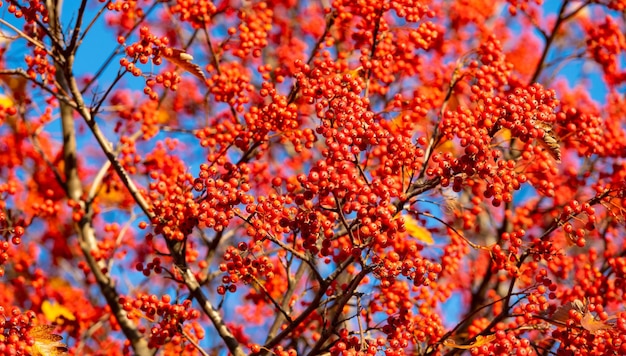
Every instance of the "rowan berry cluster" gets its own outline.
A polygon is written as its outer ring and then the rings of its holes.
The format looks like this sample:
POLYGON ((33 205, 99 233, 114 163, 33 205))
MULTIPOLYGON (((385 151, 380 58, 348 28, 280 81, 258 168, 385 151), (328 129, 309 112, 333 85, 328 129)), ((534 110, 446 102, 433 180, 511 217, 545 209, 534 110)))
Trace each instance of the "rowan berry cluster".
POLYGON ((26 71, 29 76, 33 79, 37 79, 38 75, 45 83, 50 84, 54 83, 55 78, 56 68, 53 63, 49 62, 49 57, 46 51, 38 46, 33 49, 33 55, 27 55, 23 58, 27 66, 28 67, 26 71))
MULTIPOLYGON (((254 238, 255 241, 261 241, 273 236, 280 236, 291 231, 300 231, 304 240, 303 244, 308 246, 306 242, 310 234, 311 244, 314 245, 318 235, 320 226, 317 221, 317 217, 315 213, 307 209, 300 210, 294 207, 287 207, 295 201, 291 197, 282 195, 271 194, 266 197, 262 196, 258 197, 256 205, 251 198, 249 203, 246 208, 246 212, 253 215, 249 220, 249 225, 246 230, 247 235, 254 238), (314 230, 316 226, 318 230, 314 230)), ((301 197, 296 197, 296 201, 300 201, 301 197)))
POLYGON ((384 344, 384 339, 372 340, 362 340, 359 336, 351 334, 348 329, 341 329, 338 333, 339 338, 329 350, 330 354, 334 356, 344 355, 345 356, 366 356, 370 355, 371 356, 376 355, 379 350, 384 344), (380 345, 376 342, 381 341, 380 345))
POLYGON ((285 277, 280 269, 276 267, 270 258, 262 254, 258 258, 253 251, 249 251, 247 245, 242 242, 237 248, 229 247, 223 256, 225 263, 220 264, 220 271, 229 273, 222 277, 222 285, 218 286, 217 292, 222 295, 227 292, 235 292, 237 289, 237 283, 242 282, 253 287, 245 298, 252 301, 258 306, 262 301, 267 301, 268 297, 278 298, 286 291, 287 285, 283 282, 285 277), (258 289, 263 287, 263 292, 258 289))
POLYGON ((424 17, 429 17, 431 18, 435 16, 435 13, 424 3, 418 1, 412 0, 394 0, 390 1, 389 8, 390 10, 394 10, 398 16, 404 18, 409 22, 417 22, 424 17))
POLYGON ((242 112, 245 104, 249 102, 250 98, 250 93, 254 88, 250 82, 251 78, 245 67, 243 67, 239 64, 235 63, 224 63, 219 68, 219 73, 217 73, 215 68, 211 65, 207 68, 209 73, 216 72, 212 77, 208 78, 206 83, 217 102, 224 102, 234 107, 237 112, 242 112))
POLYGON ((151 223, 155 226, 154 231, 158 234, 162 234, 167 240, 182 241, 187 236, 198 223, 198 211, 199 205, 195 200, 192 192, 185 188, 192 184, 193 179, 191 174, 179 174, 174 177, 169 176, 163 173, 152 173, 151 178, 157 181, 149 184, 150 193, 149 196, 153 200, 152 209, 156 217, 151 223))
POLYGON ((272 28, 274 12, 270 7, 267 2, 262 1, 254 3, 251 7, 239 11, 238 16, 241 21, 237 28, 232 27, 227 30, 230 36, 238 35, 239 42, 235 44, 230 43, 224 46, 224 50, 231 50, 235 56, 243 59, 251 54, 255 57, 261 57, 261 52, 268 44, 269 32, 272 28))
MULTIPOLYGON (((181 331, 184 324, 192 320, 199 318, 200 314, 197 310, 191 309, 191 300, 186 300, 181 304, 173 304, 169 295, 165 294, 160 298, 155 295, 140 294, 135 298, 127 297, 123 296, 119 298, 119 302, 122 307, 131 317, 135 318, 142 317, 154 323, 150 329, 149 344, 151 348, 159 347, 170 342, 180 345, 184 340, 181 331)), ((204 332, 200 329, 193 328, 196 329, 195 340, 204 338, 204 332)))
POLYGON ((107 16, 107 23, 112 27, 117 29, 117 33, 120 34, 131 30, 135 27, 137 18, 141 18, 145 16, 142 6, 138 6, 138 0, 115 0, 107 3, 107 10, 119 13, 116 17, 113 13, 107 16))
MULTIPOLYGON (((462 107, 454 111, 445 111, 440 126, 442 135, 449 140, 457 138, 460 146, 464 148, 464 155, 455 159, 449 151, 444 154, 435 154, 432 158, 432 163, 426 172, 430 175, 442 177, 442 186, 452 185, 454 191, 460 191, 467 180, 486 181, 484 197, 492 199, 492 205, 499 206, 502 202, 512 202, 512 192, 519 189, 528 179, 527 175, 516 172, 519 163, 511 159, 503 160, 501 148, 497 141, 499 131, 504 129, 525 145, 521 157, 538 168, 526 171, 542 173, 548 169, 547 156, 551 156, 560 161, 560 150, 550 130, 556 119, 556 109, 559 104, 553 92, 535 84, 525 88, 518 88, 508 91, 503 90, 505 85, 514 80, 511 76, 510 65, 505 62, 498 42, 488 42, 477 52, 480 62, 472 61, 467 69, 473 75, 477 84, 472 85, 470 100, 476 104, 471 109, 462 107), (532 159, 538 155, 544 158, 541 160, 532 159), (502 91, 494 96, 493 91, 502 91)), ((550 195, 549 189, 554 189, 547 186, 545 190, 550 195)), ((481 186, 474 183, 475 187, 481 186)))
MULTIPOLYGON (((253 142, 258 142, 267 141, 270 132, 280 132, 283 136, 280 138, 285 141, 290 140, 301 152, 302 148, 302 143, 301 139, 313 139, 312 132, 308 131, 308 135, 306 135, 300 130, 301 124, 301 119, 298 114, 298 106, 294 103, 290 103, 287 97, 278 93, 278 91, 268 82, 264 82, 260 91, 260 95, 264 97, 269 97, 270 100, 260 107, 252 107, 249 112, 243 114, 247 125, 246 136, 241 137, 242 143, 248 145, 253 142)), ((313 146, 313 142, 308 141, 303 144, 309 148, 313 146)))
POLYGON ((241 149, 247 149, 250 140, 241 139, 247 135, 244 132, 244 126, 236 122, 234 117, 227 112, 226 114, 218 115, 210 121, 210 124, 196 131, 195 136, 199 140, 202 147, 210 148, 212 152, 207 159, 210 162, 215 162, 222 157, 225 150, 234 144, 241 149))
POLYGON ((249 204, 253 202, 253 197, 247 193, 250 191, 250 169, 244 164, 237 166, 230 163, 224 165, 224 171, 222 175, 218 177, 218 167, 205 164, 201 164, 199 176, 193 182, 194 189, 203 193, 196 204, 198 213, 193 216, 203 225, 218 231, 224 230, 235 215, 235 207, 241 204, 249 204))
POLYGON ((8 312, 4 307, 0 306, 0 330, 3 330, 0 334, 0 353, 7 355, 27 355, 31 347, 34 343, 34 339, 28 334, 33 326, 33 322, 36 318, 36 314, 32 311, 22 313, 18 307, 12 307, 8 312))
POLYGON ((586 26, 587 38, 587 50, 592 57, 603 69, 607 82, 612 85, 616 85, 626 80, 626 72, 620 70, 619 63, 619 56, 626 51, 626 38, 622 32, 619 25, 611 17, 607 16, 604 21, 599 25, 596 23, 590 23, 586 26))
MULTIPOLYGON (((563 354, 567 355, 572 354, 584 356, 597 356, 614 354, 617 355, 626 353, 626 343, 624 339, 624 330, 600 330, 595 332, 591 332, 583 329, 579 326, 583 316, 575 311, 571 311, 570 317, 567 328, 559 329, 553 331, 551 336, 560 342, 557 350, 557 354, 563 354)), ((617 325, 624 325, 626 317, 622 312, 617 320, 617 325)))
POLYGON ((594 154, 605 156, 614 156, 619 153, 619 147, 615 147, 613 143, 603 138, 605 127, 601 117, 591 114, 582 112, 569 106, 565 106, 562 111, 558 113, 556 118, 560 128, 559 134, 562 138, 562 143, 568 148, 573 148, 582 157, 588 157, 594 154))
POLYGON ((191 23, 193 27, 199 29, 204 28, 211 23, 211 18, 218 10, 213 1, 205 0, 176 0, 175 3, 168 7, 171 14, 178 15, 181 21, 191 23))
MULTIPOLYGON (((175 63, 183 63, 187 61, 185 57, 187 54, 175 49, 168 47, 169 41, 168 37, 158 37, 150 32, 149 28, 144 26, 139 29, 140 41, 125 46, 125 52, 126 56, 120 60, 120 65, 137 77, 142 75, 142 71, 137 64, 146 64, 150 62, 157 66, 162 64, 163 57, 168 58, 175 63)), ((166 70, 151 78, 146 79, 146 85, 144 88, 144 94, 148 95, 153 101, 157 101, 159 97, 154 87, 158 85, 175 92, 178 90, 181 79, 180 75, 174 70, 166 70)), ((121 44, 125 43, 126 38, 119 36, 117 41, 121 44)))
POLYGON ((44 24, 48 22, 48 12, 45 3, 38 0, 29 0, 24 6, 20 5, 15 2, 11 1, 11 4, 8 6, 7 11, 12 14, 18 19, 23 17, 28 24, 32 24, 39 20, 43 20, 44 24))
POLYGON ((518 11, 527 12, 529 9, 529 4, 530 6, 533 2, 534 3, 540 6, 543 1, 544 0, 507 0, 507 1, 510 5, 508 9, 509 13, 514 16, 517 15, 518 11))

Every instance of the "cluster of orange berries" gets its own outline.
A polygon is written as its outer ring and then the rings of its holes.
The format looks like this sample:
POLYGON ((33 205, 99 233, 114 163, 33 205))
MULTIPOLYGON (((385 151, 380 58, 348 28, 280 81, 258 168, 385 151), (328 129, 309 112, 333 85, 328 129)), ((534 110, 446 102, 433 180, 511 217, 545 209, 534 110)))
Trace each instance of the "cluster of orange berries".
POLYGON ((559 124, 559 134, 562 138, 562 144, 568 148, 574 148, 580 157, 587 157, 596 154, 606 157, 614 157, 620 153, 619 146, 613 146, 616 144, 606 139, 605 133, 606 127, 600 116, 582 112, 572 107, 565 107, 557 114, 556 119, 559 124))
MULTIPOLYGON (((268 236, 280 236, 284 233, 298 230, 301 226, 297 224, 302 220, 302 211, 295 207, 287 207, 295 201, 288 196, 272 193, 267 196, 258 196, 256 204, 251 201, 246 207, 246 212, 254 215, 250 220, 250 224, 246 230, 246 234, 254 239, 254 241, 262 241, 268 238, 268 236)), ((300 229, 306 242, 306 232, 313 228, 306 227, 300 229)), ((311 226, 316 226, 315 220, 310 220, 311 226)))
MULTIPOLYGON (((120 65, 137 77, 142 75, 142 70, 137 66, 137 62, 144 64, 151 62, 155 65, 161 65, 164 57, 174 57, 179 54, 174 49, 167 47, 170 40, 166 37, 158 37, 150 32, 149 27, 143 26, 139 30, 140 40, 125 47, 125 52, 126 56, 120 60, 120 65)), ((181 81, 180 75, 175 71, 164 71, 151 78, 147 78, 144 93, 149 96, 151 100, 157 101, 159 96, 154 90, 155 85, 159 85, 172 91, 176 91, 181 81)), ((118 43, 124 44, 126 39, 122 36, 118 36, 118 43)))
POLYGON ((626 313, 617 314, 616 329, 600 330, 593 332, 585 330, 579 326, 583 316, 577 312, 571 309, 567 328, 560 328, 553 331, 551 336, 555 339, 559 341, 559 348, 555 351, 557 354, 570 355, 592 356, 615 355, 622 355, 626 354, 626 338, 625 334, 626 328, 626 313))
MULTIPOLYGON (((7 11, 12 14, 17 18, 24 18, 28 24, 34 24, 38 20, 43 20, 44 24, 48 22, 48 12, 45 3, 39 0, 30 0, 23 6, 18 6, 13 2, 7 7, 7 11)), ((0 5, 2 4, 0 1, 0 5)))
POLYGON ((160 274, 163 272, 163 268, 161 264, 161 259, 158 257, 154 257, 153 260, 145 265, 141 262, 139 262, 135 265, 135 269, 138 271, 143 273, 145 277, 150 276, 150 275, 153 270, 155 274, 160 274))
POLYGON ((163 173, 151 172, 150 177, 158 181, 149 183, 150 194, 149 195, 152 200, 152 210, 155 216, 152 222, 155 234, 162 234, 167 240, 178 241, 182 241, 191 233, 193 228, 198 225, 198 212, 199 206, 194 199, 193 192, 184 188, 192 184, 193 179, 191 174, 179 174, 174 177, 170 177, 163 173))
POLYGON ((333 346, 329 349, 330 355, 337 356, 341 355, 346 356, 371 356, 376 355, 380 348, 381 348, 387 343, 383 338, 379 338, 376 340, 362 340, 359 336, 351 334, 347 329, 342 329, 338 331, 339 340, 333 344, 333 346))
MULTIPOLYGON (((237 112, 243 111, 243 105, 249 102, 250 97, 249 93, 254 90, 253 86, 250 82, 251 79, 249 74, 240 64, 234 63, 225 63, 219 66, 220 72, 207 79, 206 83, 210 91, 214 96, 215 100, 219 102, 224 102, 234 107, 237 112)), ((209 73, 216 70, 211 64, 207 69, 209 73)))
POLYGON ((599 25, 594 23, 586 28, 587 36, 587 50, 595 61, 600 64, 604 71, 608 82, 614 84, 618 84, 626 79, 626 73, 620 72, 619 63, 619 57, 626 49, 626 38, 622 32, 619 24, 614 21, 611 17, 607 16, 602 24, 599 25))
POLYGON ((249 204, 253 202, 252 196, 248 194, 250 190, 249 176, 250 172, 249 168, 244 164, 238 166, 228 163, 223 166, 226 171, 220 178, 217 178, 218 170, 216 166, 211 166, 207 164, 201 164, 199 176, 193 182, 194 189, 202 193, 201 197, 198 201, 197 214, 196 216, 200 224, 218 231, 224 230, 228 225, 231 219, 235 216, 234 207, 241 204, 249 204))
MULTIPOLYGON (((239 148, 243 150, 247 149, 249 142, 241 137, 244 136, 244 126, 236 122, 234 117, 229 112, 222 115, 218 115, 212 119, 209 125, 197 130, 195 134, 196 138, 200 140, 200 146, 215 149, 214 151, 221 152, 229 147, 234 143, 239 148)), ((215 161, 215 159, 211 157, 208 161, 215 161)))
MULTIPOLYGON (((141 18, 145 16, 142 6, 138 6, 138 0, 116 0, 107 3, 107 10, 119 13, 119 17, 113 16, 107 16, 107 24, 112 27, 116 27, 118 30, 118 34, 123 32, 132 30, 136 24, 137 18, 141 18)), ((101 2, 105 2, 105 0, 98 0, 101 2)))
POLYGON ((317 139, 312 129, 309 128, 301 129, 302 123, 298 113, 298 106, 294 103, 290 103, 285 96, 278 94, 272 84, 266 82, 262 84, 261 95, 270 97, 271 101, 259 108, 253 107, 244 117, 248 126, 248 132, 241 143, 248 144, 256 140, 265 140, 271 131, 281 132, 281 142, 291 142, 296 152, 299 153, 306 149, 311 149, 317 139))
MULTIPOLYGON (((501 160, 502 152, 499 146, 494 147, 493 142, 500 130, 505 129, 509 131, 511 136, 517 139, 525 146, 521 155, 524 160, 533 162, 539 172, 546 170, 541 167, 547 167, 546 158, 551 155, 560 160, 560 152, 557 146, 546 147, 546 155, 538 155, 545 149, 539 144, 546 140, 547 131, 555 121, 557 116, 555 112, 559 103, 552 90, 546 90, 537 83, 525 88, 517 88, 494 95, 491 90, 502 90, 510 78, 509 65, 503 61, 500 47, 496 41, 482 47, 478 54, 480 61, 472 61, 467 69, 472 73, 477 84, 471 86, 471 101, 481 103, 471 108, 464 108, 454 111, 445 111, 440 126, 441 133, 448 140, 458 138, 464 154, 456 159, 450 152, 433 155, 430 167, 425 171, 428 175, 441 177, 443 186, 451 185, 455 191, 460 191, 465 183, 471 181, 476 177, 481 181, 487 181, 483 192, 474 192, 492 200, 493 207, 513 200, 512 192, 519 189, 528 179, 527 175, 516 171, 518 163, 513 159, 501 160), (535 156, 545 157, 541 160, 532 160, 535 156)), ((473 189, 483 185, 472 182, 473 189)))
POLYGON ((44 49, 36 46, 33 50, 33 55, 26 55, 24 59, 27 66, 28 67, 26 71, 29 76, 34 80, 39 75, 46 83, 50 84, 54 83, 55 78, 56 68, 53 63, 48 62, 49 57, 44 49))
POLYGON ((226 291, 235 292, 237 289, 236 283, 241 281, 247 284, 253 284, 253 279, 263 275, 264 279, 271 280, 274 278, 274 268, 273 264, 267 256, 263 256, 255 258, 253 254, 247 252, 249 247, 244 243, 240 243, 237 248, 230 246, 223 256, 225 263, 220 264, 220 271, 229 273, 222 277, 222 285, 218 286, 217 293, 224 295, 226 291))
POLYGON ((169 8, 170 13, 178 15, 181 21, 191 23, 196 28, 204 28, 211 23, 211 18, 218 10, 213 1, 207 0, 176 0, 169 8))
POLYGON ((269 32, 272 28, 274 13, 265 1, 261 1, 252 5, 249 9, 240 10, 238 16, 241 21, 237 28, 232 27, 228 29, 228 33, 231 37, 238 33, 240 42, 236 45, 228 43, 224 47, 225 50, 232 50, 234 55, 240 58, 246 58, 251 52, 254 57, 260 57, 262 49, 268 45, 269 32))
MULTIPOLYGON (((134 313, 143 316, 156 324, 151 327, 150 332, 149 346, 155 348, 163 345, 176 339, 179 344, 185 339, 181 339, 181 326, 186 322, 199 318, 200 314, 197 310, 191 309, 192 300, 186 300, 181 304, 172 304, 170 295, 165 294, 159 298, 155 295, 140 294, 135 298, 121 296, 119 302, 123 309, 132 317, 134 313)), ((202 338, 205 336, 200 329, 200 334, 196 333, 197 338, 202 338)))
POLYGON ((415 46, 417 48, 424 50, 428 50, 434 48, 440 48, 443 44, 444 32, 445 32, 443 28, 429 21, 427 21, 420 24, 418 28, 409 32, 409 39, 415 46))
POLYGON ((542 5, 540 4, 544 1, 542 0, 507 0, 507 1, 510 5, 508 9, 509 13, 514 16, 518 14, 518 9, 522 11, 522 12, 526 12, 528 9, 530 3, 533 2, 538 5, 542 5))
POLYGON ((389 4, 390 10, 394 10, 399 17, 403 17, 409 22, 417 22, 421 19, 425 17, 431 18, 435 16, 435 12, 428 7, 424 2, 413 0, 392 0, 389 4))
POLYGON ((572 200, 569 204, 564 207, 560 217, 559 218, 560 221, 566 221, 563 225, 563 230, 570 240, 580 247, 584 246, 586 242, 584 238, 587 234, 588 231, 593 231, 595 228, 596 220, 595 209, 587 202, 581 204, 576 200, 572 200), (583 222, 579 215, 583 214, 587 216, 587 221, 583 222), (576 217, 575 223, 573 224, 569 221, 572 217, 576 217), (581 226, 576 229, 575 225, 581 226))
POLYGON ((0 341, 0 354, 7 355, 24 355, 28 354, 35 341, 29 334, 33 326, 33 322, 36 318, 35 313, 30 310, 23 314, 17 307, 12 307, 8 313, 4 307, 0 306, 0 330, 2 330, 2 338, 0 341))

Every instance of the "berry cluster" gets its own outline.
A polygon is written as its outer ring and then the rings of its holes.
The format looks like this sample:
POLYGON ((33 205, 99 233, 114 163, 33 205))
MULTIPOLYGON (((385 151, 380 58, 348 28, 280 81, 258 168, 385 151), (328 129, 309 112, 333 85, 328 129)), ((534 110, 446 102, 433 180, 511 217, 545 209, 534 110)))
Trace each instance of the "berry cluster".
POLYGON ((215 162, 219 164, 223 164, 225 160, 223 156, 224 151, 229 148, 233 144, 242 149, 247 149, 249 141, 241 139, 245 135, 244 130, 244 126, 236 122, 236 119, 229 113, 218 115, 210 120, 210 124, 196 131, 195 136, 200 142, 201 146, 211 149, 212 153, 208 155, 207 160, 210 162, 215 162))
MULTIPOLYGON (((117 29, 117 33, 120 34, 131 30, 135 27, 137 19, 144 17, 143 7, 138 5, 139 1, 135 0, 116 0, 107 3, 107 10, 114 12, 109 14, 106 19, 109 26, 117 29)), ((98 1, 102 2, 104 1, 100 0, 98 1)))
POLYGON ((361 338, 356 335, 352 335, 347 329, 341 329, 338 333, 339 338, 329 350, 330 355, 337 356, 341 355, 346 356, 371 356, 376 355, 380 348, 380 347, 384 346, 384 339, 380 338, 377 340, 361 340, 361 338))
POLYGON ((33 311, 22 313, 18 307, 12 307, 8 313, 4 307, 0 306, 0 330, 3 330, 0 334, 0 353, 4 355, 27 355, 35 340, 29 335, 29 331, 33 328, 33 321, 37 318, 33 311))
POLYGON ((45 2, 38 0, 31 0, 22 5, 24 6, 20 5, 15 2, 11 1, 11 4, 7 7, 7 11, 12 14, 17 18, 24 18, 27 24, 30 25, 34 24, 38 20, 43 20, 43 22, 47 24, 49 15, 45 2))
POLYGON ((604 138, 605 126, 600 116, 582 112, 568 105, 564 105, 561 112, 558 113, 556 118, 560 128, 558 132, 565 147, 575 149, 579 156, 584 157, 588 157, 594 154, 605 156, 615 156, 620 154, 619 146, 616 147, 614 143, 604 138))
POLYGON ((283 135, 280 139, 285 141, 290 140, 300 153, 303 149, 303 145, 308 148, 312 147, 314 138, 310 129, 304 133, 300 128, 302 124, 301 119, 298 114, 298 106, 294 103, 290 103, 287 97, 278 93, 278 91, 268 82, 264 82, 260 91, 261 96, 270 98, 262 107, 252 107, 244 116, 247 125, 247 129, 245 135, 240 135, 241 143, 245 145, 249 145, 254 142, 260 142, 267 141, 270 131, 279 132, 283 135))
POLYGON ((620 70, 619 63, 619 57, 626 49, 626 39, 620 27, 611 17, 607 16, 602 24, 592 23, 588 23, 586 27, 587 37, 587 50, 594 60, 602 67, 607 82, 611 85, 616 85, 622 83, 626 78, 626 72, 620 70))
MULTIPOLYGON (((522 158, 534 168, 526 171, 537 172, 536 181, 551 165, 547 163, 550 156, 560 161, 560 149, 552 131, 551 125, 556 119, 555 111, 559 103, 554 97, 554 92, 545 89, 537 84, 508 91, 503 89, 512 80, 509 64, 505 62, 498 43, 492 41, 482 46, 476 54, 480 61, 472 61, 466 70, 474 76, 473 80, 477 83, 471 86, 470 101, 478 103, 471 108, 461 107, 454 111, 445 111, 440 126, 441 133, 448 140, 457 139, 464 151, 462 157, 456 158, 449 152, 435 154, 432 158, 432 162, 426 173, 430 175, 442 177, 442 186, 452 185, 455 191, 459 192, 468 180, 474 180, 473 190, 486 183, 483 193, 484 197, 492 199, 492 205, 499 206, 502 202, 512 202, 512 192, 519 189, 528 179, 526 174, 518 173, 519 162, 512 159, 502 160, 503 148, 498 141, 499 132, 505 131, 523 144, 522 158), (502 91, 494 96, 494 91, 502 91), (544 159, 536 160, 537 155, 544 159)), ((548 195, 554 195, 550 187, 544 187, 548 195)))
MULTIPOLYGON (((250 82, 251 78, 246 68, 237 63, 224 63, 219 68, 219 73, 215 73, 212 77, 208 78, 206 83, 217 102, 224 102, 234 107, 237 112, 242 112, 245 104, 249 102, 250 97, 249 93, 253 91, 253 87, 250 82)), ((207 69, 209 73, 217 71, 211 64, 207 69)))
POLYGON ((222 285, 218 286, 217 292, 222 295, 227 292, 235 292, 237 289, 236 283, 242 282, 253 287, 246 296, 246 300, 251 300, 255 305, 266 304, 268 297, 279 298, 286 290, 287 286, 284 282, 285 277, 283 271, 279 268, 279 264, 275 265, 269 257, 263 255, 256 257, 254 251, 261 252, 261 248, 255 247, 252 252, 243 241, 237 248, 229 247, 223 256, 225 263, 220 264, 220 271, 229 273, 222 277, 222 285))
POLYGON ((175 3, 168 7, 171 14, 178 15, 181 21, 191 23, 193 27, 199 29, 204 28, 211 23, 211 18, 218 10, 213 1, 205 0, 176 0, 175 3))
MULTIPOLYGON (((164 294, 159 298, 155 295, 140 294, 135 298, 121 296, 119 302, 130 317, 135 318, 142 317, 150 321, 155 324, 150 328, 149 345, 152 348, 159 347, 167 343, 172 342, 180 345, 183 341, 181 333, 181 327, 186 323, 192 320, 199 318, 200 314, 197 310, 191 309, 191 300, 186 300, 181 304, 172 304, 170 295, 164 294)), ((195 341, 204 337, 204 333, 202 329, 193 328, 196 330, 195 341)))
POLYGON ((199 176, 193 182, 194 189, 203 193, 197 203, 197 213, 195 216, 200 224, 218 231, 224 230, 235 215, 235 207, 241 204, 248 204, 252 203, 253 199, 248 193, 250 189, 250 171, 246 165, 242 165, 236 166, 227 162, 223 167, 225 171, 220 177, 217 176, 218 172, 217 167, 206 164, 201 164, 199 176))
POLYGON ((46 83, 50 84, 54 83, 55 78, 56 68, 53 63, 49 62, 49 57, 46 51, 38 46, 33 49, 33 55, 27 55, 23 58, 28 68, 26 73, 33 79, 37 79, 37 76, 40 76, 42 80, 46 83))
POLYGON ((435 13, 424 3, 418 1, 412 0, 391 0, 389 6, 390 10, 394 10, 398 16, 404 18, 409 22, 417 22, 424 17, 429 17, 431 18, 435 16, 435 13))
POLYGON ((224 46, 224 50, 232 50, 235 56, 244 59, 251 53, 255 57, 260 57, 262 49, 268 45, 269 32, 272 28, 274 12, 268 5, 268 3, 262 1, 254 3, 251 7, 239 11, 238 16, 241 21, 237 28, 232 27, 228 29, 228 34, 231 36, 238 34, 239 42, 236 44, 228 44, 224 46))
POLYGON ((540 6, 543 0, 507 0, 507 1, 510 5, 508 9, 509 13, 514 16, 517 15, 518 11, 527 12, 529 9, 529 4, 534 3, 540 6))

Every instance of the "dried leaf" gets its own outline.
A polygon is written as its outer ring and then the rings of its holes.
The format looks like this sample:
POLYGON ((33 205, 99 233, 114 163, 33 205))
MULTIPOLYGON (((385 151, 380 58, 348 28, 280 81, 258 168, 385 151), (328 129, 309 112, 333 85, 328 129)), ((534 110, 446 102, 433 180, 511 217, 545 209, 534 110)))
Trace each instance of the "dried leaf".
POLYGON ((67 308, 62 305, 55 302, 51 303, 47 300, 42 303, 41 308, 44 315, 48 321, 52 322, 56 322, 58 318, 63 318, 67 320, 71 320, 72 321, 76 319, 73 313, 67 308))
POLYGON ((581 322, 581 326, 586 330, 594 334, 599 331, 611 329, 613 326, 601 320, 596 319, 590 312, 586 312, 583 316, 581 322))
POLYGON ((587 313, 587 307, 585 302, 578 299, 573 301, 559 307, 556 310, 550 319, 557 325, 564 325, 570 317, 569 312, 572 309, 581 314, 581 315, 587 313))
POLYGON ((28 335, 34 339, 34 343, 29 353, 34 356, 58 356, 69 355, 67 345, 66 345, 60 341, 64 338, 60 335, 52 333, 56 327, 55 326, 51 325, 37 325, 32 328, 28 335))
POLYGON ((179 49, 175 49, 167 48, 160 53, 162 53, 162 57, 176 65, 200 79, 204 82, 206 79, 205 75, 199 65, 192 63, 193 57, 189 54, 179 49))
POLYGON ((538 121, 535 124, 535 128, 544 130, 544 135, 539 140, 540 145, 547 149, 550 154, 557 162, 561 162, 561 154, 558 137, 550 125, 544 122, 538 121))
POLYGON ((404 220, 406 229, 409 234, 420 241, 430 245, 434 243, 431 233, 425 228, 419 225, 417 221, 413 217, 409 216, 404 216, 404 220))
POLYGON ((489 343, 494 340, 495 340, 496 336, 495 334, 491 334, 486 336, 477 336, 475 342, 465 345, 461 345, 457 344, 454 340, 448 339, 443 342, 444 345, 452 348, 461 349, 467 350, 475 347, 479 347, 489 343))

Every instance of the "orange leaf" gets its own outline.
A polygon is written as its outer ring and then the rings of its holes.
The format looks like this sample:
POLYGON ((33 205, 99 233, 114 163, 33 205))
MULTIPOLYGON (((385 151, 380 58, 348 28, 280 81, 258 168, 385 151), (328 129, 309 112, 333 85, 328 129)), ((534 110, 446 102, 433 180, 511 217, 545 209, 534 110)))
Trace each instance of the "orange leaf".
POLYGON ((453 348, 462 349, 467 350, 475 347, 479 347, 489 343, 497 338, 494 333, 489 335, 485 336, 478 335, 473 343, 465 345, 461 345, 457 344, 454 340, 448 339, 443 342, 444 345, 453 348))
POLYGON ((193 60, 193 56, 181 50, 168 48, 162 51, 162 57, 171 62, 197 77, 203 81, 207 80, 206 79, 205 75, 200 66, 196 64, 191 62, 193 60))
POLYGON ((33 338, 34 342, 29 353, 34 356, 56 356, 69 355, 67 345, 66 345, 60 341, 64 338, 60 335, 52 333, 55 328, 53 325, 37 325, 32 328, 29 333, 29 336, 33 338))
POLYGON ((434 243, 434 238, 433 240, 432 235, 425 227, 419 226, 417 221, 413 217, 406 215, 408 216, 404 216, 404 220, 406 229, 409 234, 410 235, 420 241, 430 245, 434 243))

